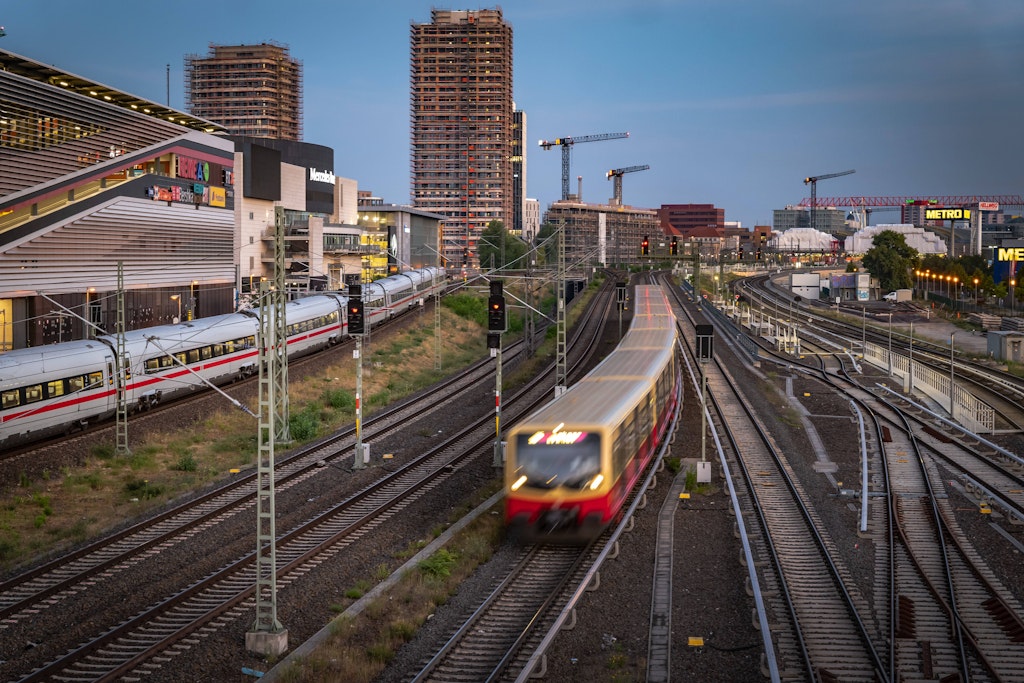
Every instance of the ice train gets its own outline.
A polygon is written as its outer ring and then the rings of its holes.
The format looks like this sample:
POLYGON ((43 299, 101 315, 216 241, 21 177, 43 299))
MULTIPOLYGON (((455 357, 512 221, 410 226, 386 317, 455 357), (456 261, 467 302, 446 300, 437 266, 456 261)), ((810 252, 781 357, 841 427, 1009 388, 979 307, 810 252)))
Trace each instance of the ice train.
MULTIPOLYGON (((75 430, 113 415, 117 406, 115 379, 118 368, 118 341, 115 335, 100 335, 95 338, 10 351, 0 355, 0 449, 75 430)), ((180 323, 125 332, 126 399, 129 410, 145 409, 170 398, 202 389, 206 382, 221 384, 256 373, 258 366, 257 332, 258 312, 252 309, 180 323)), ((346 296, 338 293, 324 293, 296 299, 286 303, 287 345, 289 357, 312 353, 347 337, 346 296)), ((417 305, 445 287, 445 269, 432 267, 404 272, 363 286, 367 325, 371 327, 417 305)))

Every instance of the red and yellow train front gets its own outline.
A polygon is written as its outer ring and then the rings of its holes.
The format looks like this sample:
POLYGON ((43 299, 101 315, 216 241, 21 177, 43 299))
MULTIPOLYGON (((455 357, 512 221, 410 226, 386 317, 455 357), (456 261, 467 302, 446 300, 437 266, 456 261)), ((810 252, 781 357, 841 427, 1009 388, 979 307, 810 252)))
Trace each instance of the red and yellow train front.
POLYGON ((560 425, 556 428, 520 431, 512 435, 510 458, 506 473, 506 522, 513 534, 527 541, 586 539, 593 537, 608 524, 613 513, 609 504, 608 458, 604 454, 604 439, 601 431, 576 431, 560 425))

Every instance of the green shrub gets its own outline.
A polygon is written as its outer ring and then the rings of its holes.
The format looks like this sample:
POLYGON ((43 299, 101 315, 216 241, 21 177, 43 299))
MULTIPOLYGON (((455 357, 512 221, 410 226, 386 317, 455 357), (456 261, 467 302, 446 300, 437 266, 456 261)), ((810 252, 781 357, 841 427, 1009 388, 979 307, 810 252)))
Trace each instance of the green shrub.
POLYGON ((339 410, 354 410, 355 406, 355 400, 354 395, 347 391, 342 389, 326 389, 321 396, 321 401, 326 405, 339 410))
POLYGON ((315 406, 309 404, 304 410, 297 414, 291 415, 289 426, 291 437, 298 441, 307 441, 316 437, 319 431, 320 423, 315 406))
POLYGON ((426 574, 434 578, 446 578, 450 576, 452 568, 457 560, 457 556, 446 549, 442 548, 436 553, 427 559, 419 563, 419 568, 426 574))
POLYGON ((459 294, 446 297, 442 300, 447 307, 460 317, 473 321, 482 326, 486 325, 487 309, 486 302, 483 297, 471 294, 459 294))
POLYGON ((190 452, 181 455, 176 463, 170 469, 186 472, 195 472, 198 468, 198 462, 192 453, 190 452))
POLYGON ((149 482, 148 480, 136 477, 132 477, 125 482, 124 491, 132 497, 140 499, 151 499, 160 496, 163 492, 163 487, 149 482))

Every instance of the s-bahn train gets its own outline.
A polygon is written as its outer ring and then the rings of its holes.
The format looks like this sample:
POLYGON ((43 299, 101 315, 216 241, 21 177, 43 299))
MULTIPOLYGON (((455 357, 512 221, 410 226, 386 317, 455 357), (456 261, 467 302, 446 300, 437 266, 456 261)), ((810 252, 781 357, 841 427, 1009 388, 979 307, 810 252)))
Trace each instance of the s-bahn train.
MULTIPOLYGON (((14 350, 0 355, 0 449, 75 430, 114 414, 117 406, 115 377, 118 370, 117 336, 104 334, 92 339, 14 350)), ((203 388, 206 382, 220 384, 254 374, 258 369, 257 327, 259 314, 254 308, 239 312, 125 332, 126 399, 129 410, 142 410, 165 400, 203 388)), ((287 346, 289 358, 310 353, 339 342, 347 333, 347 295, 326 293, 293 300, 286 304, 287 346)), ((445 287, 445 269, 431 267, 398 274, 363 286, 366 324, 372 327, 412 307, 445 287)))
POLYGON ((634 315, 630 328, 614 351, 575 385, 508 430, 504 474, 506 523, 511 534, 524 542, 584 542, 597 536, 618 517, 629 493, 633 489, 664 438, 681 399, 681 375, 678 365, 675 318, 665 294, 656 286, 636 286, 634 315))

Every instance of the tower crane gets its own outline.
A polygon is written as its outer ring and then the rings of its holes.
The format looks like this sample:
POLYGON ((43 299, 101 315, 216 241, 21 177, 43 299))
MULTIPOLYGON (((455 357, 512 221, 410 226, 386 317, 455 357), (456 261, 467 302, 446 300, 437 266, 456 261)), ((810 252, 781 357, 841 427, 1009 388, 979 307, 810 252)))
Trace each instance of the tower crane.
POLYGON ((855 170, 847 170, 841 172, 808 177, 803 180, 804 184, 811 184, 811 192, 810 227, 816 230, 816 211, 817 207, 816 196, 816 185, 818 181, 847 175, 855 173, 855 170))
POLYGON ((629 138, 629 132, 623 133, 610 133, 558 138, 551 140, 542 140, 538 143, 543 149, 548 150, 555 146, 562 146, 562 200, 568 199, 569 193, 570 163, 570 148, 577 143, 625 138, 629 138))
POLYGON ((622 168, 609 170, 606 174, 607 178, 614 178, 613 185, 614 189, 613 194, 613 202, 617 205, 622 205, 622 178, 623 174, 633 172, 648 170, 651 166, 647 165, 635 165, 622 168))

